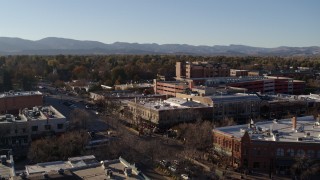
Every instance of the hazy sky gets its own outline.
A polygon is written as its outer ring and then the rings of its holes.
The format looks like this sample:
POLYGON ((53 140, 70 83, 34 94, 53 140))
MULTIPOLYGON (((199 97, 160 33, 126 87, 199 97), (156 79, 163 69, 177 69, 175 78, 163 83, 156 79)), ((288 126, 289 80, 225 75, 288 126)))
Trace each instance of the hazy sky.
POLYGON ((46 37, 60 37, 84 40, 97 40, 105 43, 122 42, 155 43, 163 44, 168 43, 173 43, 199 45, 220 45, 239 44, 264 47, 275 47, 283 45, 290 46, 310 46, 315 45, 320 46, 320 0, 0 0, 0 36, 11 37, 18 37, 32 40, 36 40, 46 37))

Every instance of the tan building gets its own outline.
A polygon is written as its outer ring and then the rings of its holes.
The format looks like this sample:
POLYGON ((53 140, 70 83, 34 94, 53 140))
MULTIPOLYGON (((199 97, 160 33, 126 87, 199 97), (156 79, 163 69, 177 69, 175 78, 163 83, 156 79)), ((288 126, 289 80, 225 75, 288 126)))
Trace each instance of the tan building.
POLYGON ((0 117, 0 144, 3 146, 7 146, 11 147, 28 145, 33 137, 37 137, 43 135, 49 134, 53 134, 65 132, 68 125, 65 116, 64 116, 54 108, 51 106, 47 106, 43 107, 35 107, 32 109, 26 109, 22 110, 21 114, 15 116, 10 114, 2 115, 0 117))
POLYGON ((43 104, 43 96, 41 92, 37 91, 16 92, 15 92, 11 91, 0 94, 0 114, 11 113, 18 113, 20 109, 27 108, 31 108, 35 106, 42 106, 43 104))
POLYGON ((194 121, 198 119, 212 119, 212 107, 207 106, 200 103, 195 102, 190 99, 186 100, 178 98, 170 98, 163 101, 162 100, 158 101, 152 101, 140 100, 128 101, 124 102, 127 106, 127 111, 132 114, 132 124, 139 125, 146 123, 152 126, 157 126, 161 128, 164 127, 168 127, 180 123, 185 122, 189 122, 194 121))
POLYGON ((181 93, 185 91, 188 87, 190 89, 192 88, 192 84, 191 83, 176 81, 159 81, 155 79, 154 82, 154 92, 155 94, 159 94, 166 95, 171 97, 171 96, 175 97, 177 93, 181 93))
POLYGON ((225 64, 214 63, 208 62, 186 62, 188 63, 182 62, 176 62, 176 77, 177 79, 181 79, 186 78, 186 79, 197 78, 201 78, 220 77, 228 77, 230 74, 230 68, 225 64))

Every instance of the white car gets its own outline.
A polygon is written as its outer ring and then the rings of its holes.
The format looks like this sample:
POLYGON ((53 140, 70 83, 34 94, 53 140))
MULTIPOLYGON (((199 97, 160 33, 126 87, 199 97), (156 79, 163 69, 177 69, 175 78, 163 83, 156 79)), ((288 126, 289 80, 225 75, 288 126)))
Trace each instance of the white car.
POLYGON ((181 174, 181 178, 186 180, 190 179, 189 178, 187 174, 181 174))

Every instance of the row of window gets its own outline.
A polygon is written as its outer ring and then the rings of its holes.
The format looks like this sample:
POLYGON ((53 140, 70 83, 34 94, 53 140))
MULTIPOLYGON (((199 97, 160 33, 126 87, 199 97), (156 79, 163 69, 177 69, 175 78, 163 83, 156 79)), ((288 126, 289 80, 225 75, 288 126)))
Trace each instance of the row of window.
MULTIPOLYGON (((45 125, 44 124, 44 129, 47 130, 51 130, 52 128, 53 127, 49 124, 45 125)), ((32 132, 37 132, 38 130, 38 126, 32 126, 31 128, 32 132)), ((56 125, 57 129, 63 129, 64 125, 62 124, 58 124, 56 125)))
POLYGON ((313 150, 308 150, 305 152, 304 150, 300 149, 296 150, 296 151, 293 149, 287 149, 287 151, 286 151, 282 148, 277 148, 276 152, 276 156, 288 156, 295 157, 295 156, 299 157, 303 157, 305 156, 309 158, 315 158, 313 157, 320 158, 320 150, 317 151, 317 152, 313 150))

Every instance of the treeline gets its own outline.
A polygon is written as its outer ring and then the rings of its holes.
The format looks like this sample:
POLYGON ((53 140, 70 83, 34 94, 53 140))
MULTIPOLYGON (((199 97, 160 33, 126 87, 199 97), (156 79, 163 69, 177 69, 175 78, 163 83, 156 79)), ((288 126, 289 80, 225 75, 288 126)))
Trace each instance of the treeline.
POLYGON ((280 69, 285 70, 291 67, 295 68, 300 66, 309 67, 316 69, 320 69, 320 57, 255 57, 251 56, 245 57, 235 57, 219 56, 209 57, 197 56, 175 55, 100 55, 84 56, 59 55, 55 56, 4 56, 0 57, 0 91, 7 91, 13 89, 31 90, 39 79, 43 78, 59 85, 58 81, 67 81, 79 79, 94 81, 107 85, 111 85, 136 81, 144 81, 156 78, 158 74, 168 76, 175 76, 175 61, 211 61, 219 63, 227 63, 232 68, 254 70, 265 70, 267 71, 280 69))

